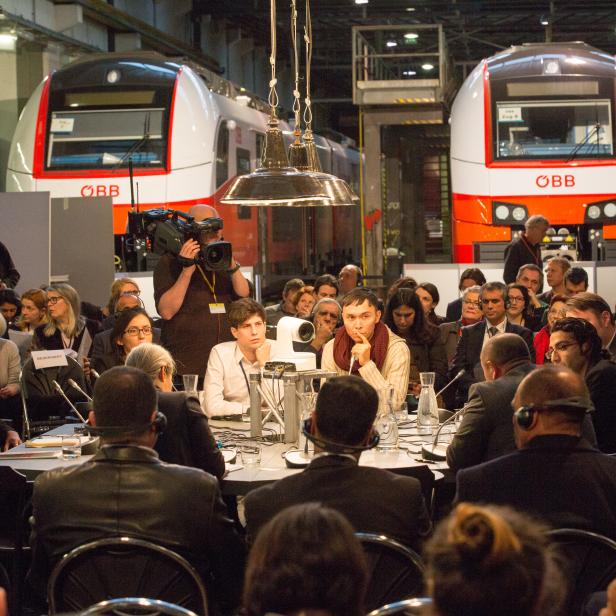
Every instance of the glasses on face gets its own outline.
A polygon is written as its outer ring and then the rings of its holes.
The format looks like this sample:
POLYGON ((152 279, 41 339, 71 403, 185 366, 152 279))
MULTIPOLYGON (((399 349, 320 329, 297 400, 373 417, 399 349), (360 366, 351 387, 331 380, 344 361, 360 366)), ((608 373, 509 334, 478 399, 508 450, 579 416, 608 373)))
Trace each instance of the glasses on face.
POLYGON ((548 360, 551 360, 554 353, 555 352, 561 353, 571 346, 578 345, 578 343, 574 341, 570 342, 559 342, 553 347, 549 347, 545 355, 548 360))
POLYGON ((524 302, 524 298, 521 296, 509 296, 508 299, 510 303, 522 303, 524 302))
POLYGON ((468 306, 480 309, 481 307, 481 302, 479 301, 477 301, 463 300, 463 303, 468 306))
POLYGON ((58 302, 62 300, 63 298, 59 296, 48 296, 47 300, 47 304, 50 305, 54 305, 58 302))
POLYGON ((135 296, 139 296, 140 294, 140 290, 136 289, 137 290, 128 291, 124 291, 119 295, 124 296, 130 296, 134 295, 135 296))
POLYGON ((127 335, 137 337, 139 334, 143 334, 145 336, 152 334, 152 326, 145 326, 141 328, 134 326, 126 329, 124 332, 127 335))

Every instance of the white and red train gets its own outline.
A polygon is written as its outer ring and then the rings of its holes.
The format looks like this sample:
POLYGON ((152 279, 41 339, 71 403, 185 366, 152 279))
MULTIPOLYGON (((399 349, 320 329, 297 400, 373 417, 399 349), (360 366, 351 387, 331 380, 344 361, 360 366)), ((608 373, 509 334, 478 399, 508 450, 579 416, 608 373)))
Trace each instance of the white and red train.
MULTIPOLYGON (((235 175, 248 173, 258 165, 268 110, 262 101, 205 69, 145 52, 128 54, 113 53, 87 56, 50 74, 39 85, 22 111, 11 145, 7 173, 7 191, 49 191, 52 197, 113 197, 115 238, 126 233, 127 213, 132 205, 128 163, 132 160, 135 189, 141 210, 161 207, 185 211, 197 202, 216 205, 225 222, 224 238, 232 242, 237 260, 247 266, 259 261, 267 267, 265 274, 298 274, 311 262, 316 269, 329 252, 359 255, 359 207, 317 208, 309 215, 300 208, 269 208, 265 217, 252 208, 223 205, 218 201, 235 175)), ((345 179, 357 190, 360 156, 356 149, 315 135, 323 170, 345 179)), ((289 125, 281 123, 288 140, 292 139, 289 125)))

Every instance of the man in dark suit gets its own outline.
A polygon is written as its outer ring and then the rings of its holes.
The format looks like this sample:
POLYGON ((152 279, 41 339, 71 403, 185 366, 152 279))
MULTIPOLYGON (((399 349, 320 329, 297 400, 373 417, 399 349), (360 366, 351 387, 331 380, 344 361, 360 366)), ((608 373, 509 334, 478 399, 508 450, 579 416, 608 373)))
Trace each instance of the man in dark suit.
POLYGON ((462 422, 447 450, 447 464, 454 471, 487 461, 515 450, 512 421, 512 412, 511 404, 518 386, 524 377, 536 367, 530 361, 529 351, 523 339, 518 335, 506 333, 489 339, 481 353, 481 363, 486 380, 472 385, 469 391, 469 399, 466 405, 462 422))
POLYGON ((566 316, 582 319, 592 324, 595 328, 601 340, 602 347, 608 351, 612 356, 616 357, 616 327, 613 314, 608 303, 600 296, 594 293, 586 292, 579 292, 568 300, 565 308, 566 316))
MULTIPOLYGON (((471 287, 478 286, 482 286, 486 281, 484 274, 479 268, 467 268, 461 273, 459 284, 459 289, 460 293, 464 293, 465 290, 471 287)), ((461 297, 447 304, 445 322, 448 323, 458 321, 462 316, 462 307, 463 297, 461 297)))
POLYGON ((582 422, 590 403, 587 389, 581 376, 564 367, 546 366, 532 371, 521 383, 514 399, 514 431, 518 451, 474 467, 458 472, 456 501, 483 502, 509 506, 543 518, 556 527, 573 527, 594 531, 616 539, 616 459, 595 449, 581 436, 582 422))
POLYGON ((511 242, 505 250, 505 257, 503 279, 507 285, 515 281, 520 267, 527 264, 533 264, 541 268, 542 262, 540 248, 540 243, 544 236, 549 226, 549 221, 544 217, 540 215, 532 215, 525 223, 525 231, 521 233, 519 237, 511 242))
POLYGON ((456 407, 462 407, 467 400, 469 388, 473 383, 485 380, 480 362, 480 356, 482 349, 490 338, 505 333, 514 333, 522 337, 528 347, 531 361, 534 362, 535 354, 532 332, 526 328, 509 323, 506 317, 507 303, 507 288, 502 282, 490 282, 483 285, 481 289, 481 301, 484 320, 477 323, 461 329, 461 335, 457 346, 455 355, 450 367, 449 378, 452 379, 462 369, 466 370, 464 376, 458 380, 456 389, 455 402, 456 407))
POLYGON ((245 499, 245 511, 248 535, 253 539, 264 524, 280 511, 290 506, 310 502, 319 502, 344 514, 357 531, 384 534, 416 549, 422 539, 430 530, 430 522, 419 482, 416 478, 400 476, 384 470, 370 467, 357 467, 361 451, 367 448, 374 436, 373 425, 378 406, 377 392, 361 378, 353 376, 341 376, 326 381, 321 388, 309 427, 315 442, 315 457, 304 471, 250 492, 245 499))
POLYGON ((44 593, 50 569, 68 551, 87 542, 108 537, 130 536, 163 545, 185 556, 204 575, 213 579, 212 589, 214 600, 232 608, 240 589, 244 556, 243 545, 226 514, 217 481, 214 477, 198 469, 162 463, 153 449, 162 422, 156 411, 156 392, 149 377, 136 367, 113 367, 98 379, 94 388, 93 409, 90 414, 90 424, 100 429, 103 446, 91 460, 82 464, 58 469, 39 475, 34 485, 31 545, 33 558, 28 580, 37 591, 44 593))

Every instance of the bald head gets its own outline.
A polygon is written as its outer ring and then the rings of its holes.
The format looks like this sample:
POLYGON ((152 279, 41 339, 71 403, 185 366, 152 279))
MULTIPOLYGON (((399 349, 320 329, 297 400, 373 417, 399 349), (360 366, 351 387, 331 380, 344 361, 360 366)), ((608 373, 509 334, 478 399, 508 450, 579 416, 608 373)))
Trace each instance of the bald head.
POLYGON ((194 217, 195 221, 199 222, 209 218, 215 217, 219 217, 219 215, 215 208, 211 206, 203 204, 198 204, 193 206, 188 210, 188 214, 194 217))
POLYGON ((485 345, 481 353, 482 361, 489 361, 496 366, 503 367, 517 365, 526 362, 530 362, 530 356, 528 348, 524 340, 518 334, 505 333, 500 335, 490 338, 485 345))
MULTIPOLYGON (((514 399, 514 405, 520 406, 533 404, 539 406, 544 403, 556 400, 578 398, 591 404, 587 387, 582 377, 568 368, 560 365, 548 365, 534 370, 523 379, 519 386, 514 399)), ((553 408, 558 411, 558 406, 553 408)))

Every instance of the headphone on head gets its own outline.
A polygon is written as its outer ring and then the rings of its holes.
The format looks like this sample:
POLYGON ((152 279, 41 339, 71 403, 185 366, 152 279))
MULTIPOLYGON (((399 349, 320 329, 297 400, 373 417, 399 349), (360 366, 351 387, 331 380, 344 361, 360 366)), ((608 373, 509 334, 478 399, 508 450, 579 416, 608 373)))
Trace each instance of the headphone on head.
POLYGON ((86 425, 85 428, 88 434, 96 436, 119 436, 143 433, 152 427, 157 435, 161 435, 167 427, 167 418, 163 413, 157 410, 154 420, 151 422, 130 426, 94 426, 86 425))
POLYGON ((306 438, 320 448, 332 453, 345 454, 352 454, 372 449, 378 445, 380 438, 378 431, 372 429, 368 443, 364 445, 348 445, 334 442, 322 437, 318 437, 312 433, 312 418, 308 418, 302 422, 302 432, 306 438))
POLYGON ((587 398, 580 396, 576 396, 568 398, 551 400, 538 404, 533 404, 525 405, 519 408, 513 413, 517 424, 521 429, 526 430, 530 429, 533 423, 535 413, 539 411, 552 408, 563 409, 582 412, 585 414, 593 411, 594 409, 591 402, 587 398))

